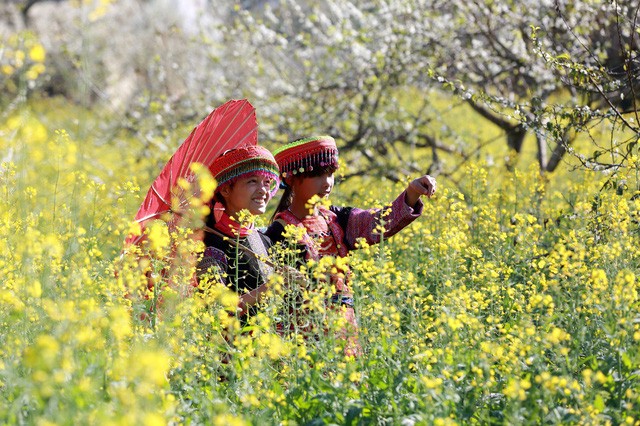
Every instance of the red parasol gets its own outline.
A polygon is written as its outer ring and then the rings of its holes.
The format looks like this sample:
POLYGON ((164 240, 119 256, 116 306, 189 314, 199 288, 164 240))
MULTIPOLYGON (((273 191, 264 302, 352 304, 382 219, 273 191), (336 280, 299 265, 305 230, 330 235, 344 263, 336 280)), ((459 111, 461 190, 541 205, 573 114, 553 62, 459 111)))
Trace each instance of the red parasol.
MULTIPOLYGON (((170 159, 152 184, 145 198, 136 215, 135 219, 143 230, 146 221, 160 217, 163 213, 172 212, 171 206, 172 192, 180 201, 180 207, 184 207, 188 204, 190 195, 185 193, 177 184, 179 178, 183 178, 190 182, 196 177, 190 168, 191 164, 197 162, 209 167, 217 157, 227 150, 246 145, 257 145, 257 131, 258 125, 254 107, 244 98, 243 100, 231 100, 215 109, 195 128, 170 159)), ((136 244, 141 240, 143 236, 130 236, 125 243, 136 244)))

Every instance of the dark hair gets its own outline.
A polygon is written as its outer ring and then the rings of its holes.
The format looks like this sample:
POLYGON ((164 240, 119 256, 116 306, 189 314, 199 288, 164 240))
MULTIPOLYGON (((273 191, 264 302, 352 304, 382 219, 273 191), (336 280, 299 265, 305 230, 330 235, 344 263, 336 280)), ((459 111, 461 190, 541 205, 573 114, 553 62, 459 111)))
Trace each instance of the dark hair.
MULTIPOLYGON (((218 191, 219 187, 214 191, 214 194, 211 201, 212 205, 216 203, 216 202, 220 202, 222 205, 226 207, 226 202, 224 198, 219 190, 218 191)), ((231 182, 226 183, 226 184, 232 190, 236 182, 231 182)))
MULTIPOLYGON (((277 214, 288 209, 292 203, 293 195, 293 191, 291 187, 285 183, 283 178, 282 183, 284 187, 284 192, 271 218, 271 222, 273 222, 277 214)), ((293 180, 311 177, 316 177, 321 176, 327 173, 333 174, 338 168, 330 164, 325 166, 316 167, 312 170, 308 170, 302 173, 300 173, 290 176, 293 180)))
POLYGON ((217 190, 214 194, 213 198, 213 202, 219 202, 225 206, 226 208, 226 202, 224 198, 220 192, 218 191, 217 190))
MULTIPOLYGON (((210 208, 210 212, 208 214, 204 219, 206 225, 212 228, 215 223, 214 214, 214 207, 216 202, 221 203, 226 209, 226 202, 224 198, 220 192, 216 190, 211 200, 210 208)), ((229 184, 232 188, 233 183, 229 184)))

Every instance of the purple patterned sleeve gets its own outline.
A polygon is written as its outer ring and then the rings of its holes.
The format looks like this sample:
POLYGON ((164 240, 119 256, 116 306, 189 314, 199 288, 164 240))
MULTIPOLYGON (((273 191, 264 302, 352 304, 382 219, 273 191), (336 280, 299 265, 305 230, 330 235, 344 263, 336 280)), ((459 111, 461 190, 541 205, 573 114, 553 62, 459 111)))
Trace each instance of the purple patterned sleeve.
POLYGON ((214 247, 206 247, 202 260, 197 264, 196 273, 198 280, 206 274, 209 274, 218 277, 221 283, 226 284, 226 280, 225 278, 227 267, 227 259, 224 252, 214 247))
POLYGON ((381 218, 384 223, 384 238, 389 238, 407 226, 421 215, 424 205, 420 199, 413 208, 406 203, 406 191, 399 195, 389 207, 382 209, 376 209, 364 210, 353 208, 349 216, 345 234, 346 244, 353 249, 358 238, 364 238, 370 244, 378 244, 381 238, 381 232, 377 228, 381 218))

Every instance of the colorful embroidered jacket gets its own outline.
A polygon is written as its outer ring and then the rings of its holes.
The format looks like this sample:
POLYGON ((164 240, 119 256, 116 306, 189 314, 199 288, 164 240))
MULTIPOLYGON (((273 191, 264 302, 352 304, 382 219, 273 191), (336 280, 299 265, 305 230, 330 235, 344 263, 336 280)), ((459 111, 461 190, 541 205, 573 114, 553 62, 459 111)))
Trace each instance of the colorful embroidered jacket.
POLYGON ((349 251, 354 250, 358 239, 363 237, 368 244, 378 244, 382 237, 387 238, 391 237, 414 221, 422 213, 423 203, 419 199, 414 207, 408 206, 405 201, 406 193, 402 192, 391 205, 389 209, 374 209, 364 210, 353 207, 340 207, 332 206, 328 209, 321 209, 319 216, 309 216, 301 221, 289 211, 280 212, 265 233, 274 244, 283 240, 284 226, 278 219, 287 224, 307 227, 307 233, 310 239, 302 241, 305 251, 305 258, 316 260, 325 255, 345 257, 349 251), (377 229, 381 219, 381 215, 384 222, 384 234, 377 229), (327 239, 329 233, 332 240, 327 239))
MULTIPOLYGON (((338 207, 332 206, 328 209, 320 208, 318 215, 308 216, 301 220, 287 210, 277 214, 275 220, 265 233, 274 244, 284 240, 283 233, 285 224, 292 224, 306 228, 306 234, 299 243, 306 259, 317 260, 325 256, 346 257, 350 251, 356 248, 357 239, 364 238, 368 244, 378 244, 382 237, 388 238, 394 235, 415 220, 422 213, 423 203, 419 199, 414 208, 406 204, 406 193, 402 192, 388 209, 376 209, 364 210, 352 207, 338 207), (382 219, 384 226, 384 233, 379 228, 382 219)), ((339 271, 339 274, 332 274, 331 281, 337 292, 331 296, 331 301, 346 307, 344 311, 345 317, 355 330, 357 326, 353 306, 353 295, 349 286, 349 271, 339 271)), ((347 354, 356 355, 360 352, 359 346, 349 337, 350 342, 346 350, 347 354)))
MULTIPOLYGON (((272 271, 270 267, 242 250, 236 248, 236 242, 243 245, 259 255, 266 256, 267 250, 271 245, 270 239, 256 229, 248 235, 239 238, 226 231, 227 239, 215 234, 206 232, 204 238, 205 249, 201 260, 198 264, 196 273, 199 281, 206 273, 217 279, 239 294, 253 290, 266 282, 272 271)), ((206 225, 221 231, 220 227, 216 227, 211 214, 206 225)), ((249 315, 255 314, 255 306, 249 309, 249 315)))

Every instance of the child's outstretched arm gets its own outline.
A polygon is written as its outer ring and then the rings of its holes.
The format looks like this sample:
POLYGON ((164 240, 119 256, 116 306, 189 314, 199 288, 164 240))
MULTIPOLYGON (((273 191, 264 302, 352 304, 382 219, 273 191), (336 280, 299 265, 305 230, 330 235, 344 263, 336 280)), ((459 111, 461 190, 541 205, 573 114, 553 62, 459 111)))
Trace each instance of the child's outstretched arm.
POLYGON ((349 250, 353 249, 358 238, 364 238, 370 244, 376 244, 380 241, 381 237, 388 238, 394 235, 415 220, 421 214, 423 205, 419 198, 423 195, 431 196, 435 193, 436 183, 433 177, 426 175, 412 181, 406 190, 401 193, 391 204, 388 208, 364 210, 356 208, 349 208, 343 209, 332 207, 333 211, 338 215, 338 219, 345 232, 345 241, 349 250), (379 227, 380 223, 384 225, 384 232, 379 227), (349 214, 345 221, 344 214, 349 214))

